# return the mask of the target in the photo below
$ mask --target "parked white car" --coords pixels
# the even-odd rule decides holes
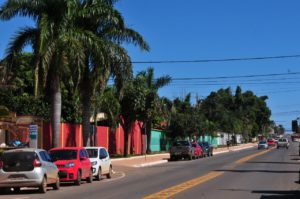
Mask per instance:
[[[112,165],[110,157],[108,151],[103,147],[85,147],[89,155],[89,158],[92,164],[93,170],[93,176],[98,180],[102,179],[101,178],[101,176],[106,175],[107,178],[111,178],[112,176]]]

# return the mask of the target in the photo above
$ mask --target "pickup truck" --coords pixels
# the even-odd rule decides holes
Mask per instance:
[[[195,153],[194,148],[191,143],[190,141],[186,141],[182,140],[183,141],[178,141],[174,142],[170,150],[170,156],[171,160],[175,160],[179,159],[186,158],[190,160],[193,158],[195,158]]]

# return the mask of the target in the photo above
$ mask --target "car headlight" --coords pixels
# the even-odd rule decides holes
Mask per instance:
[[[70,163],[65,164],[66,169],[67,168],[71,168],[75,166],[74,162],[70,162]]]
[[[97,165],[97,161],[90,162],[92,163],[92,167],[93,166]]]

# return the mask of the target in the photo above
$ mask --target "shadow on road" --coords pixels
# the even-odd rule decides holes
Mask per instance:
[[[257,161],[250,161],[245,163],[259,163],[274,164],[291,164],[300,165],[300,161],[299,163],[297,162],[271,162]]]
[[[296,190],[287,191],[273,190],[255,190],[251,192],[254,193],[261,194],[263,195],[259,198],[262,199],[299,199],[300,197],[300,191]]]
[[[299,173],[298,169],[297,171],[292,171],[276,170],[244,170],[236,169],[234,170],[216,170],[214,171],[225,172],[229,172],[244,173],[253,173],[251,172],[255,173],[253,172],[262,173],[296,173],[294,174]]]

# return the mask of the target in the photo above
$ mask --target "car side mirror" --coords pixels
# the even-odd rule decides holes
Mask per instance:
[[[82,161],[87,160],[87,157],[81,157],[80,160]]]

